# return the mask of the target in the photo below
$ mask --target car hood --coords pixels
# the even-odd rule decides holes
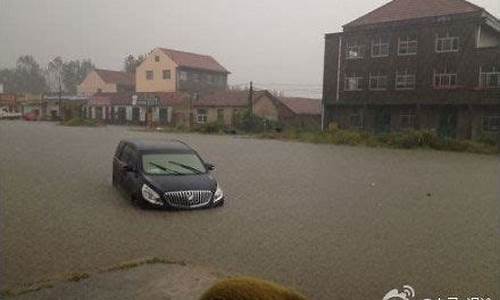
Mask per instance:
[[[206,190],[215,191],[217,185],[217,181],[212,175],[208,174],[201,174],[199,175],[193,175],[171,176],[145,176],[145,179],[155,187],[163,192],[179,191],[190,190]]]

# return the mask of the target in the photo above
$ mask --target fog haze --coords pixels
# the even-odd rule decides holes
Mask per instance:
[[[324,33],[340,31],[342,25],[387,2],[386,0],[341,1],[337,0],[284,1],[186,0],[182,1],[136,0],[105,1],[99,0],[76,1],[60,0],[0,0],[0,67],[12,67],[17,57],[24,54],[32,54],[43,65],[56,56],[61,56],[66,59],[91,58],[98,68],[121,69],[123,58],[129,54],[140,55],[158,46],[212,55],[232,73],[229,78],[229,84],[241,84],[253,80],[260,87],[283,86],[279,89],[300,90],[317,96],[321,89],[323,59]],[[485,8],[496,17],[500,16],[500,0],[475,0],[474,3]]]

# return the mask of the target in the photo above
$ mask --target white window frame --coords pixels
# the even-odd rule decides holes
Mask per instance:
[[[491,89],[500,88],[500,69],[498,72],[494,66],[491,71],[485,72],[482,71],[482,68],[480,68],[479,83],[479,87],[482,88]],[[490,86],[491,77],[496,77],[496,81],[497,81],[496,85]]]
[[[371,57],[388,57],[389,55],[389,43],[388,39],[380,38],[371,41]],[[375,49],[378,48],[379,52],[379,54],[374,54],[374,49]],[[384,52],[381,50],[385,49],[386,51],[385,53],[381,53]]]
[[[154,74],[153,70],[146,70],[145,73],[146,80],[154,80]],[[148,74],[151,74],[151,78],[148,77]]]
[[[364,46],[358,42],[350,42],[352,43],[348,43],[346,47],[346,55],[347,59],[360,59],[364,58],[364,52],[363,54]],[[358,54],[356,55],[351,55],[351,53],[355,53],[354,52]],[[355,51],[353,50],[356,49]]]
[[[414,90],[416,85],[416,77],[415,73],[411,73],[407,71],[409,70],[404,70],[404,72],[396,72],[395,79],[395,89],[398,90]],[[400,83],[400,82],[404,83],[404,87],[398,87],[398,83]]]
[[[441,37],[438,35],[436,35],[435,44],[435,52],[438,53],[458,52],[460,47],[459,43],[460,41],[458,36],[450,36],[448,32],[445,37]],[[439,43],[442,42],[440,43],[449,42],[450,48],[448,49],[439,49]],[[456,49],[453,47],[454,43],[455,40],[456,42]]]
[[[202,124],[203,124],[207,123],[208,117],[208,110],[206,109],[197,109],[196,114],[197,119],[197,123]],[[200,113],[202,111],[205,113]]]
[[[406,36],[405,39],[398,38],[398,56],[407,56],[416,55],[418,51],[418,40],[416,39],[412,39],[408,36]],[[401,52],[402,49],[406,49],[406,52],[404,53]],[[409,52],[409,49],[413,49],[414,48],[414,52]],[[414,47],[412,47],[411,44],[414,44]]]
[[[500,125],[498,125],[498,127],[494,127],[492,130],[490,127],[491,125],[487,124],[493,120],[495,120],[500,124],[500,114],[487,114],[482,116],[482,130],[488,132],[499,132],[500,130]]]
[[[171,70],[169,69],[163,69],[162,72],[162,78],[163,80],[167,80],[171,79]],[[168,75],[166,78],[165,74],[169,74]]]
[[[400,129],[404,130],[408,130],[415,129],[416,119],[416,113],[414,109],[410,108],[406,109],[402,109],[400,112]],[[408,122],[408,126],[402,126],[404,118],[405,120],[406,118]]]
[[[378,74],[374,75],[370,74],[369,77],[369,81],[368,86],[369,90],[376,91],[383,91],[387,90],[387,82],[388,78],[386,75]],[[380,88],[380,81],[385,81],[385,83],[382,88],[381,86]],[[376,83],[376,87],[373,87],[372,85],[372,81],[375,81]]]
[[[354,75],[355,76],[346,76],[345,79],[344,87],[344,91],[361,91],[363,90],[362,85],[363,81],[363,77]],[[352,88],[351,83],[355,84],[356,87]]]
[[[188,75],[187,71],[179,71],[179,80],[188,80]]]
[[[457,73],[451,73],[446,70],[442,73],[439,73],[435,71],[434,70],[433,83],[433,87],[436,89],[453,89],[457,87],[457,83],[458,79]],[[436,84],[436,79],[439,79],[439,84]],[[452,80],[453,77],[454,79],[454,84],[451,84]]]

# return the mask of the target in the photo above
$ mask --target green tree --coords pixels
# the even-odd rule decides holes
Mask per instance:
[[[62,82],[65,88],[66,92],[73,94],[77,94],[77,86],[83,81],[90,71],[91,71],[95,68],[93,64],[90,59],[85,59],[81,61],[79,60],[71,60],[63,63],[61,71],[62,78]]]
[[[124,60],[124,65],[123,70],[128,73],[131,74],[135,73],[136,68],[144,61],[145,57],[144,55],[140,55],[136,58],[132,55],[128,55]]]
[[[16,63],[16,66],[14,78],[15,81],[14,86],[14,92],[21,93],[29,93],[38,94],[43,93],[47,91],[47,86],[43,72],[39,65],[34,58],[30,55],[26,55],[19,57]]]

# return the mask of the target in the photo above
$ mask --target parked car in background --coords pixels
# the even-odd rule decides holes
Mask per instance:
[[[1,109],[0,110],[0,119],[20,119],[22,116],[22,114],[17,112],[9,112],[7,108],[3,108]]]
[[[216,168],[212,164],[204,162],[196,151],[181,141],[133,140],[122,140],[117,147],[113,162],[113,172],[112,179],[113,185],[121,188],[130,196],[133,203],[140,207],[156,207],[182,209],[190,209],[220,206],[224,204],[224,194],[216,179],[209,173]]]
[[[23,115],[23,119],[27,121],[37,121],[38,119],[38,113],[34,111],[27,113]]]

